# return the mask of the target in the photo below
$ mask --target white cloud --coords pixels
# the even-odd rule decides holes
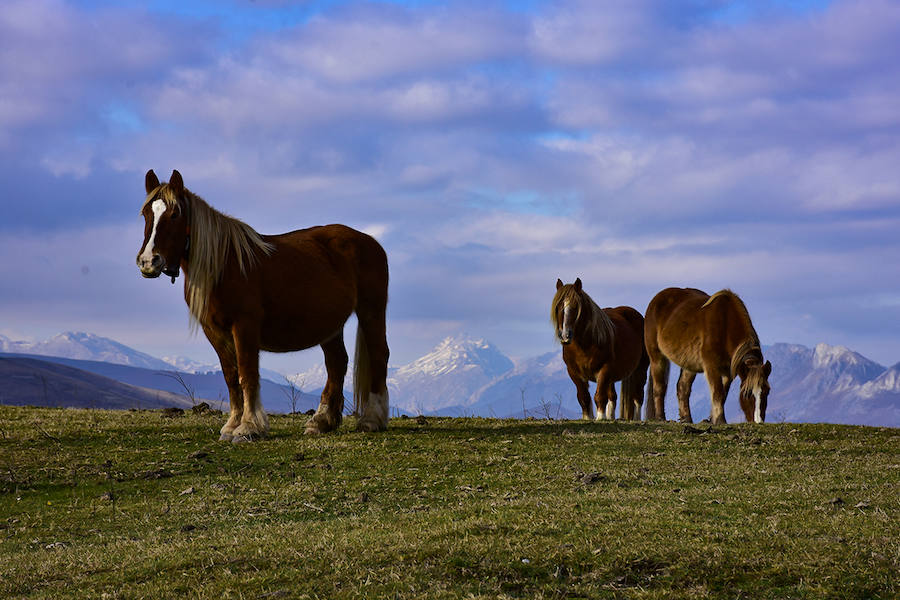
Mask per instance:
[[[263,51],[291,70],[298,69],[340,83],[375,81],[392,77],[436,71],[519,54],[522,39],[517,30],[520,26],[512,15],[496,13],[488,9],[435,8],[425,11],[390,10],[384,7],[349,9],[336,16],[321,16],[277,39],[263,44]]]
[[[739,24],[703,20],[704,5],[691,5],[696,18],[679,20],[659,3],[560,2],[540,5],[535,14],[486,11],[468,3],[413,8],[350,2],[283,31],[259,29],[235,42],[224,29],[185,34],[198,25],[172,14],[165,20],[131,9],[106,10],[44,0],[0,6],[0,35],[8,52],[0,57],[0,175],[20,200],[13,221],[0,223],[1,255],[23,255],[19,264],[0,265],[0,278],[9,281],[23,270],[36,275],[0,301],[4,315],[60,315],[60,321],[117,322],[116,331],[151,333],[142,320],[144,306],[163,307],[173,340],[187,329],[180,291],[140,279],[133,264],[139,235],[97,225],[84,233],[85,219],[59,217],[52,232],[9,233],[44,223],[27,209],[58,207],[55,191],[103,173],[115,175],[96,217],[104,222],[129,223],[141,200],[143,173],[152,166],[163,179],[177,167],[191,189],[222,209],[269,233],[338,220],[369,231],[389,249],[392,272],[393,344],[431,347],[428,337],[485,327],[497,332],[543,330],[555,278],[581,276],[604,301],[642,306],[658,288],[671,284],[744,290],[762,315],[810,314],[809,324],[830,321],[816,297],[838,306],[852,290],[865,298],[896,295],[896,284],[876,268],[900,259],[894,231],[900,186],[898,39],[900,8],[889,2],[835,2],[821,12],[799,16],[776,12]],[[108,117],[110,107],[122,106],[131,126],[118,128]],[[95,298],[98,278],[122,293]],[[852,337],[856,324],[848,317],[833,327]],[[25,185],[16,176],[22,170],[47,176]],[[108,36],[89,35],[99,25]]]

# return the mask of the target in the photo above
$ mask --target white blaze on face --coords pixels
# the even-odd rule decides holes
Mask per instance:
[[[143,264],[151,264],[154,252],[155,237],[160,219],[166,210],[166,203],[161,199],[157,199],[151,204],[151,208],[154,218],[152,229],[149,237],[142,253],[140,259]]]
[[[761,387],[758,386],[752,391],[756,401],[755,406],[754,421],[757,423],[762,423],[763,421],[761,414]]]
[[[562,331],[563,335],[569,327],[571,323],[571,312],[572,308],[570,302],[566,301],[564,305],[563,314]]]

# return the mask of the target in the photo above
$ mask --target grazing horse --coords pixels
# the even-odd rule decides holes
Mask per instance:
[[[615,419],[616,393],[614,383],[620,380],[622,394],[621,419],[639,420],[649,361],[643,342],[644,319],[638,311],[628,306],[601,309],[582,288],[582,283],[579,277],[573,284],[564,284],[558,278],[551,308],[551,319],[558,340],[563,346],[562,354],[569,375],[575,385],[583,419],[592,419],[592,412],[588,382],[594,380],[597,384],[594,398],[597,409],[596,420]]]
[[[374,431],[386,429],[388,417],[387,365],[389,353],[385,321],[388,281],[387,255],[374,238],[343,225],[327,225],[275,235],[262,235],[243,222],[214,210],[206,201],[185,188],[181,174],[174,170],[168,183],[161,184],[152,169],[145,175],[146,198],[140,211],[145,220],[144,241],[136,260],[143,276],[151,279],[164,274],[175,280],[181,268],[185,273],[184,293],[194,328],[201,328],[218,355],[229,392],[230,414],[219,439],[238,443],[266,435],[270,426],[259,397],[259,351],[288,352],[321,345],[328,377],[317,412],[306,422],[306,434],[324,433],[335,429],[341,424],[344,401],[342,390],[348,362],[343,333],[344,324],[354,310],[358,318],[354,380],[354,398],[359,430]]]
[[[645,341],[651,364],[651,378],[648,395],[648,419],[665,420],[664,403],[671,360],[681,367],[677,388],[680,422],[692,422],[689,401],[690,391],[697,373],[705,372],[711,395],[711,423],[725,424],[724,405],[731,382],[737,377],[741,378],[740,403],[747,421],[764,422],[769,391],[768,377],[771,372],[771,363],[763,360],[760,343],[745,305],[736,294],[729,290],[721,290],[711,296],[697,289],[668,288],[661,291],[650,301],[645,318]]]

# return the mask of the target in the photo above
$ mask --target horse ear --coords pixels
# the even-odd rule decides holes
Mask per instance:
[[[575,279],[574,286],[577,292],[578,291],[582,291],[582,283],[579,277]]]
[[[180,197],[184,189],[184,185],[183,180],[181,174],[177,170],[173,170],[173,171],[168,183],[169,187],[176,195],[176,196]]]
[[[559,290],[564,285],[562,281],[558,277],[556,284],[556,289]]]
[[[146,173],[145,178],[145,188],[147,195],[159,186],[159,182],[158,178],[152,169]]]
[[[771,362],[767,360],[764,366],[764,373],[766,377],[767,379],[771,373],[772,369],[772,367]]]

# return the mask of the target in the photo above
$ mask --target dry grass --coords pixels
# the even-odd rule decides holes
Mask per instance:
[[[895,598],[900,560],[900,434],[898,430],[826,425],[743,425],[691,430],[676,424],[596,423],[470,419],[393,420],[386,434],[357,434],[349,422],[333,436],[303,437],[303,418],[272,417],[273,433],[267,441],[239,447],[215,442],[221,418],[191,415],[167,420],[158,412],[123,412],[0,407],[0,597],[148,598],[458,598],[463,597],[582,598]]]

